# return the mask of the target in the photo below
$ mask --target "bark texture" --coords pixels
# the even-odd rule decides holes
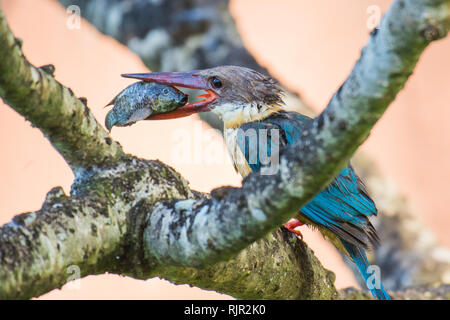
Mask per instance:
[[[114,161],[123,156],[123,152],[119,144],[111,139],[108,134],[97,122],[84,101],[75,97],[71,89],[64,87],[54,79],[52,72],[53,66],[45,66],[37,68],[30,64],[24,57],[21,48],[21,40],[15,38],[9,29],[3,14],[0,18],[0,42],[2,46],[0,52],[0,96],[19,113],[44,133],[58,152],[64,157],[73,170],[92,165],[103,165]]]
[[[241,188],[221,188],[207,195],[190,190],[185,180],[172,169],[159,162],[138,159],[124,154],[95,120],[86,107],[48,73],[33,67],[25,59],[1,12],[0,17],[0,43],[6,43],[0,49],[0,94],[7,103],[41,129],[74,170],[75,178],[70,197],[55,189],[50,192],[40,212],[21,214],[0,229],[0,298],[29,298],[61,286],[66,282],[62,272],[70,265],[78,265],[82,275],[112,272],[143,278],[160,276],[178,283],[188,283],[245,298],[299,298],[308,299],[336,297],[332,275],[325,271],[304,244],[281,231],[272,232],[326,185],[345,164],[402,87],[413,70],[420,54],[430,42],[446,36],[450,26],[450,1],[396,1],[381,22],[380,29],[373,33],[353,71],[321,115],[317,116],[300,141],[281,153],[278,174],[266,177],[255,172],[245,179]],[[78,116],[82,109],[85,117]]]
[[[158,276],[177,283],[186,283],[229,294],[239,298],[278,298],[331,299],[338,296],[333,284],[335,275],[323,268],[310,249],[302,242],[280,230],[259,240],[227,262],[203,262],[210,265],[200,269],[179,265],[172,266],[156,259],[148,250],[149,243],[144,242],[144,234],[155,204],[162,200],[196,198],[208,201],[210,196],[190,190],[186,181],[172,169],[157,161],[142,160],[124,154],[121,148],[96,121],[83,101],[76,98],[70,89],[64,87],[53,78],[51,65],[36,69],[24,58],[20,46],[20,41],[14,38],[0,10],[0,41],[7,45],[0,48],[0,93],[5,102],[28,119],[34,125],[41,129],[74,170],[75,179],[70,196],[65,195],[62,189],[58,187],[49,192],[41,210],[18,215],[9,223],[0,228],[0,299],[21,299],[35,297],[62,286],[68,281],[72,267],[78,268],[81,276],[108,272],[128,275],[142,279]],[[224,192],[215,192],[219,197]]]
[[[155,71],[169,71],[206,68],[218,65],[244,65],[264,73],[268,71],[260,66],[243,44],[228,8],[228,1],[190,0],[175,0],[168,2],[151,2],[139,0],[128,1],[126,5],[117,0],[108,1],[104,0],[92,1],[80,0],[72,1],[60,0],[64,5],[75,4],[80,7],[82,15],[100,31],[118,40],[140,56],[148,67]],[[371,195],[377,204],[380,214],[376,222],[382,241],[380,246],[375,249],[372,262],[383,269],[383,282],[388,289],[398,290],[417,285],[433,285],[437,283],[450,283],[450,250],[440,246],[429,231],[412,211],[406,200],[386,182],[374,168],[375,164],[362,156],[351,159],[352,163],[368,187]],[[286,108],[314,117],[314,113],[297,95],[288,91],[285,98]],[[222,130],[223,126],[220,120],[212,113],[205,113],[200,116],[214,128]],[[433,34],[433,27],[425,27],[423,34],[428,37]],[[359,280],[359,270],[353,268]],[[374,29],[373,36],[378,31]]]

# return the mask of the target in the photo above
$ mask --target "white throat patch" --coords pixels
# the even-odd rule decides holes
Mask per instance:
[[[212,111],[218,115],[222,120],[224,122],[225,128],[233,127],[234,128],[239,126],[245,123],[262,120],[269,116],[271,114],[280,110],[281,110],[281,107],[275,106],[271,106],[259,105],[255,103],[249,103],[240,105],[236,104],[227,103],[215,107]]]

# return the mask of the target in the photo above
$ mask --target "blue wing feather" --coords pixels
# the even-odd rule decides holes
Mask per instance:
[[[375,231],[367,218],[378,213],[374,203],[367,193],[361,181],[357,176],[352,167],[348,164],[331,183],[300,209],[300,213],[312,222],[329,229],[344,239],[356,245],[367,247],[372,243],[376,243],[377,239]],[[252,171],[259,171],[261,167],[260,154],[271,155],[271,130],[276,128],[279,132],[279,141],[274,144],[288,145],[300,138],[303,128],[310,118],[294,112],[279,112],[262,121],[247,123],[241,126],[241,133],[237,137],[237,143],[244,154]],[[242,134],[250,129],[257,131],[264,129],[268,133],[267,143],[250,143],[250,136]],[[252,157],[252,161],[248,161]]]
[[[382,300],[391,300],[389,295],[384,288],[382,284],[380,279],[373,279],[376,281],[371,281],[370,277],[373,275],[368,273],[370,264],[369,263],[365,253],[362,249],[352,244],[345,241],[346,240],[341,240],[342,243],[352,259],[355,263],[363,278],[370,291],[375,298]]]
[[[314,224],[327,229],[337,235],[347,252],[356,264],[366,282],[368,277],[367,271],[368,263],[364,250],[372,244],[378,243],[378,237],[368,217],[378,214],[376,206],[367,193],[363,184],[349,163],[331,183],[300,209],[300,215],[305,217]],[[241,126],[241,133],[237,135],[237,142],[246,159],[252,171],[259,171],[261,167],[260,154],[272,155],[270,129],[278,129],[280,146],[291,144],[301,137],[302,130],[307,122],[312,119],[297,113],[281,111],[261,121],[248,123]],[[249,137],[244,134],[249,129],[266,129],[268,136],[267,143],[249,143]],[[380,289],[370,290],[375,297],[383,299],[389,298],[382,285]],[[248,161],[252,154],[254,161]]]

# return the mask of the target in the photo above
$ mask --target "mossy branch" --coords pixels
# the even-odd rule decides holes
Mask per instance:
[[[63,6],[75,5],[79,6],[81,15],[101,32],[115,39],[126,46],[140,57],[147,67],[154,71],[179,71],[189,69],[202,69],[217,65],[239,65],[249,67],[263,73],[268,71],[261,66],[246,48],[238,32],[227,0],[172,0],[168,2],[143,2],[139,0],[130,0],[125,7],[121,0],[98,0],[94,2],[87,0],[58,0]],[[366,185],[377,206],[380,213],[375,222],[382,241],[379,247],[375,248],[373,264],[380,266],[383,271],[383,283],[387,288],[400,289],[416,285],[443,283],[450,267],[448,260],[450,251],[438,245],[436,240],[428,240],[426,246],[421,239],[433,237],[417,216],[413,215],[405,200],[400,194],[385,186],[388,181],[375,170],[376,165],[368,159],[360,161],[353,156],[352,164]],[[287,91],[285,96],[286,108],[313,117],[315,113],[293,93]],[[212,113],[199,114],[208,124],[217,129],[223,130],[223,123]],[[425,28],[424,35],[428,38],[434,34],[433,28]],[[359,274],[359,270],[349,262],[363,287],[363,281]],[[211,44],[218,44],[221,50],[211,50]],[[192,14],[193,7],[197,14]],[[374,34],[379,30],[375,29]]]
[[[181,176],[160,162],[129,158],[116,166],[86,173],[87,179],[77,180],[71,197],[66,196],[60,187],[49,192],[41,210],[16,216],[12,222],[0,227],[0,299],[24,299],[38,296],[56,288],[60,288],[72,278],[75,269],[80,277],[108,272],[130,276],[141,280],[157,276],[179,284],[186,283],[232,295],[238,298],[295,299],[332,299],[337,297],[333,274],[323,268],[310,249],[287,231],[279,230],[254,243],[233,258],[200,269],[189,267],[171,265],[165,261],[158,261],[148,253],[144,234],[148,219],[152,214],[152,209],[159,200],[193,198],[206,195],[191,191]]]
[[[0,9],[0,95],[6,103],[32,123],[32,125],[40,129],[48,138],[57,151],[61,154],[73,170],[92,165],[100,166],[120,159],[123,155],[122,149],[97,122],[83,99],[78,99],[69,88],[62,86],[52,75],[53,68],[49,66],[37,68],[30,64],[23,55],[21,47],[21,40],[15,38],[9,27],[2,11]]]
[[[63,272],[68,265],[79,265],[81,275],[112,272],[143,278],[162,276],[178,283],[190,283],[242,297],[279,298],[334,298],[336,294],[330,275],[320,265],[303,243],[279,231],[272,238],[267,235],[288,219],[332,178],[348,160],[407,80],[421,53],[430,41],[445,37],[450,27],[450,1],[412,1],[396,1],[383,19],[378,32],[374,33],[350,76],[322,114],[316,118],[301,141],[281,153],[278,173],[269,177],[254,173],[244,180],[242,188],[227,188],[225,192],[212,192],[211,197],[190,191],[185,180],[168,167],[158,162],[141,160],[124,155],[119,145],[111,140],[86,107],[47,72],[33,67],[25,59],[1,12],[0,17],[0,42],[7,45],[0,47],[0,95],[15,109],[40,128],[75,171],[76,178],[70,198],[56,190],[50,194],[41,211],[21,215],[0,229],[0,296],[4,298],[28,298],[65,284]],[[270,283],[269,275],[277,275],[277,283]],[[290,273],[285,277],[278,268]],[[291,279],[298,281],[293,285]]]
[[[255,243],[233,259],[200,269],[156,263],[146,254],[143,234],[147,218],[158,201],[165,199],[208,198],[208,196],[189,189],[186,181],[170,168],[157,161],[147,161],[124,155],[119,144],[113,141],[96,121],[87,107],[85,100],[76,98],[69,89],[59,84],[53,77],[54,68],[47,66],[36,68],[27,61],[21,50],[21,42],[13,36],[0,9],[0,41],[8,45],[0,47],[0,94],[4,101],[44,132],[46,136],[75,171],[75,179],[70,196],[65,195],[61,188],[55,188],[49,192],[42,208],[38,211],[17,215],[12,222],[0,227],[0,299],[24,299],[38,296],[56,288],[60,288],[73,278],[73,272],[78,270],[80,277],[108,272],[128,275],[141,279],[158,276],[177,283],[185,283],[230,294],[242,298],[277,298],[284,299],[300,297],[305,299],[332,298],[338,296],[333,284],[333,274],[325,270],[304,243],[280,230]],[[276,278],[276,282],[270,280],[279,268],[285,271]]]

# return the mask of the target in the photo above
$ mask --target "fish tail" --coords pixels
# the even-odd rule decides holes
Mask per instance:
[[[370,265],[366,256],[364,250],[344,240],[340,240],[349,254],[353,260],[360,272],[363,278],[366,285],[372,294],[376,299],[383,300],[392,300],[388,294],[381,283],[381,279],[375,279],[376,284],[369,286],[369,277],[376,276],[375,274],[369,274],[368,269]]]

